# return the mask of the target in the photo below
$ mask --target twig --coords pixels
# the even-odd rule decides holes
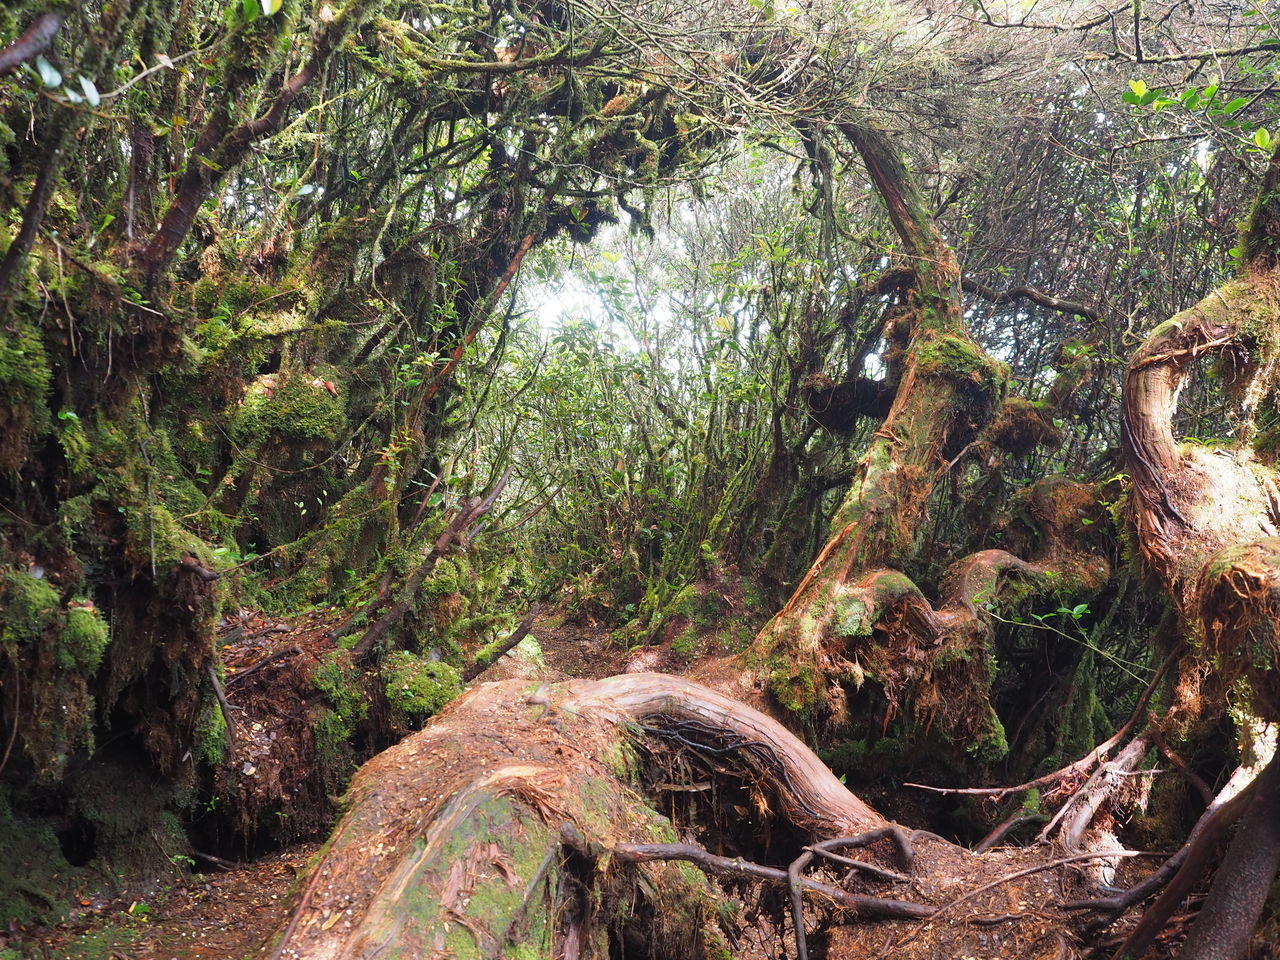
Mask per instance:
[[[211,662],[205,662],[205,673],[210,682],[221,709],[227,729],[230,758],[234,759],[237,738],[230,704],[227,699],[223,687]]]
[[[206,861],[224,870],[232,870],[242,865],[216,856],[192,849],[191,852],[192,856]]]
[[[1005,875],[995,880],[979,886],[957,898],[937,908],[928,920],[934,919],[981,894],[1004,884],[1020,878],[1049,870],[1075,862],[1112,857],[1168,857],[1168,853],[1148,851],[1119,850],[1081,853],[1057,859]],[[901,947],[915,938],[924,926],[922,921],[905,939],[893,944],[895,948]]]
[[[779,884],[789,884],[787,870],[757,864],[737,858],[717,856],[694,844],[668,844],[620,844],[613,848],[613,855],[623,862],[640,863],[658,860],[678,860],[690,862],[707,872],[749,877]],[[799,883],[803,890],[826,897],[861,916],[891,919],[926,919],[937,913],[937,908],[926,904],[864,896],[851,893],[840,888],[807,878],[800,878]]]
[[[816,844],[805,848],[824,858],[848,867],[853,871],[863,872],[879,879],[895,882],[910,882],[910,877],[878,866],[870,863],[841,855],[824,848],[826,844]]]
[[[983,853],[995,846],[1014,829],[1024,823],[1035,821],[1044,821],[1048,819],[1044,814],[1027,814],[1019,812],[1005,820],[981,840],[973,849],[973,853]]]
[[[278,650],[231,676],[227,679],[226,686],[229,687],[246,677],[264,668],[272,663],[303,652],[301,647],[296,645],[291,646]]]

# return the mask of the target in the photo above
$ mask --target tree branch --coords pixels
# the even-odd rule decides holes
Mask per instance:
[[[623,862],[640,863],[662,860],[678,860],[693,863],[705,872],[753,878],[784,885],[789,884],[788,870],[757,864],[737,858],[717,856],[694,844],[673,843],[669,844],[619,844],[612,849],[613,855]],[[831,885],[800,876],[796,881],[805,892],[823,896],[863,917],[887,919],[926,919],[934,915],[936,908],[926,904],[857,895]]]
[[[7,75],[45,51],[52,43],[65,19],[65,14],[58,12],[48,12],[38,16],[16,40],[0,52],[0,76]]]
[[[1096,309],[1080,303],[1062,299],[1028,285],[1021,285],[1005,291],[997,291],[990,287],[971,279],[966,278],[962,282],[963,289],[997,305],[1008,304],[1021,299],[1026,299],[1046,308],[1093,321],[1100,319],[1100,314]]]

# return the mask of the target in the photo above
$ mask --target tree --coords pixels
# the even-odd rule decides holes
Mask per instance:
[[[0,771],[81,803],[95,762],[122,778],[144,763],[180,786],[218,765],[234,719],[219,678],[215,632],[227,601],[274,589],[277,610],[342,597],[356,608],[329,632],[335,646],[293,692],[322,763],[305,765],[309,796],[333,792],[359,738],[369,751],[393,736],[364,713],[367,691],[427,680],[419,718],[453,695],[482,642],[516,617],[496,611],[515,565],[469,542],[515,476],[511,529],[577,545],[596,600],[658,639],[683,593],[739,565],[785,603],[739,658],[703,665],[698,676],[773,711],[773,720],[686,681],[640,676],[549,689],[480,685],[435,725],[374,763],[278,948],[335,952],[424,936],[438,949],[492,956],[536,931],[566,952],[621,952],[649,923],[652,953],[714,952],[734,931],[723,889],[686,870],[622,865],[676,859],[780,888],[762,902],[839,953],[881,932],[831,923],[803,905],[806,886],[853,910],[906,923],[994,903],[1004,883],[1122,859],[1106,836],[1150,747],[1184,771],[1162,839],[1188,843],[1145,884],[1087,906],[1105,920],[1167,884],[1126,950],[1150,943],[1233,818],[1243,817],[1222,881],[1186,949],[1190,957],[1242,952],[1275,873],[1273,762],[1246,793],[1216,791],[1242,735],[1223,733],[1229,699],[1252,721],[1273,721],[1271,385],[1274,164],[1238,250],[1239,277],[1225,282],[1224,231],[1251,164],[1273,153],[1262,75],[1274,66],[1270,23],[1216,8],[1196,49],[1181,5],[1014,24],[995,6],[891,7],[510,3],[444,10],[358,1],[341,6],[122,3],[55,14],[27,5],[5,14],[4,113],[7,242],[0,277],[10,339],[0,355],[3,643],[8,741]],[[724,311],[741,361],[698,357],[706,391],[667,373],[657,338],[630,352],[608,348],[585,326],[506,366],[520,330],[504,306],[529,262],[557,243],[586,243],[623,215],[643,232],[663,188],[692,182],[705,195],[732,152],[769,153],[798,170],[794,220],[751,232],[760,256],[726,242],[727,288],[688,310],[689,341],[710,344],[707,301]],[[1024,780],[996,796],[1088,780],[1043,832],[1070,852],[980,855],[901,829],[846,791],[777,719],[841,743],[848,774],[889,745],[936,773]],[[802,878],[813,857],[880,843],[875,883],[975,878],[963,901],[843,893]],[[693,767],[711,784],[674,804],[686,838],[757,862],[748,869],[673,840],[649,797]],[[1201,378],[1182,416],[1234,445],[1176,446],[1174,399],[1200,356],[1224,357],[1218,378]],[[1066,907],[1053,906],[1048,926],[1012,919],[1008,938],[1028,950],[1071,929]],[[490,389],[511,366],[521,373],[512,395],[546,419],[533,439]],[[1132,354],[1120,394],[1108,377],[1151,312],[1173,317]],[[460,853],[459,871],[403,854],[409,839]],[[561,490],[579,475],[590,493],[575,503],[533,467],[549,451]],[[498,752],[465,760],[447,742],[459,729]],[[896,936],[898,952],[938,952],[914,929]],[[728,829],[737,807],[772,836]],[[967,928],[951,946],[973,954],[981,936]],[[408,758],[424,765],[425,781],[396,773]],[[643,285],[605,296],[615,312]],[[270,805],[243,814],[253,837]],[[433,777],[456,792],[423,793]],[[1219,410],[1238,394],[1243,417]]]

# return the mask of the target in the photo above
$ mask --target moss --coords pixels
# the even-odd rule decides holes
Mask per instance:
[[[48,427],[50,422],[46,400],[52,380],[50,361],[37,326],[23,320],[12,320],[0,337],[0,467],[11,469],[16,467],[26,458],[26,443]]]
[[[811,712],[820,701],[821,696],[820,675],[815,668],[806,667],[798,669],[793,665],[789,666],[779,665],[769,673],[769,690],[785,710],[798,716],[804,716]]]
[[[509,651],[508,655],[516,657],[537,668],[544,668],[546,665],[544,653],[536,638],[531,634],[525,636],[516,646]],[[481,648],[473,657],[473,667],[481,671],[491,665],[498,657],[499,653],[506,642],[507,637],[500,637]]]
[[[966,751],[976,759],[983,763],[991,764],[999,761],[1008,755],[1009,747],[1004,726],[993,710],[989,710],[987,729],[986,733],[967,744]]]
[[[5,866],[0,872],[0,926],[7,928],[12,923],[54,923],[65,918],[74,887],[84,876],[83,871],[73,867],[63,857],[57,837],[50,823],[18,816],[13,810],[8,788],[0,785],[0,862]]]
[[[229,743],[229,738],[225,718],[219,705],[214,698],[208,698],[204,703],[197,719],[195,733],[195,753],[206,766],[217,767],[224,761]]]
[[[426,660],[406,651],[395,651],[388,656],[381,667],[387,699],[395,709],[405,714],[425,717],[436,713],[461,692],[462,684],[460,674],[456,667],[443,662]]]
[[[917,360],[919,372],[923,374],[944,374],[954,381],[966,381],[997,390],[1007,375],[1007,369],[1005,365],[988,357],[979,347],[967,338],[951,334],[946,334],[921,343],[917,349]]]
[[[0,575],[0,598],[3,602],[3,609],[0,613],[0,641],[7,643],[29,643],[38,640],[49,626],[56,622],[61,612],[61,601],[58,593],[47,580],[38,578],[25,571],[11,570]]]
[[[671,651],[679,657],[686,660],[691,660],[698,654],[700,647],[697,629],[691,625],[674,638],[671,643]]]
[[[68,607],[65,622],[59,635],[58,652],[59,664],[64,670],[78,668],[88,674],[93,673],[99,666],[109,641],[109,627],[90,604],[82,604]]]
[[[836,600],[833,630],[837,635],[849,638],[870,636],[872,632],[873,616],[868,603],[862,598],[850,596],[842,596]]]
[[[333,783],[346,780],[354,756],[350,743],[358,723],[368,713],[368,703],[360,683],[361,673],[354,664],[349,649],[336,649],[324,655],[312,678],[313,685],[324,695],[332,708],[323,712],[313,725],[316,747],[326,771],[326,779]]]
[[[232,437],[241,446],[256,446],[272,438],[288,441],[329,441],[337,439],[346,426],[345,398],[340,384],[342,380],[335,368],[314,369],[309,376],[297,375],[286,378],[282,381],[264,376],[248,391],[231,424]]]

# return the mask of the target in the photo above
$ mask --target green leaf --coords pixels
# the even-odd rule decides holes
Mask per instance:
[[[258,18],[260,11],[258,0],[242,0],[242,9],[244,18],[246,23],[250,23]]]
[[[1247,104],[1249,98],[1243,97],[1239,97],[1226,104],[1222,109],[1222,114],[1229,115],[1239,111]]]
[[[101,96],[96,86],[92,80],[82,75],[76,75],[85,99],[91,107],[97,108],[101,102]]]
[[[1272,136],[1266,128],[1260,127],[1254,133],[1253,139],[1256,145],[1263,150],[1267,150],[1271,148],[1273,141]]]
[[[1078,619],[1089,613],[1089,608],[1087,603],[1082,603],[1077,605],[1071,610],[1071,614],[1074,618]]]
[[[1140,80],[1130,81],[1130,88],[1136,97],[1142,97],[1148,92],[1148,88],[1144,80],[1138,79]]]
[[[53,67],[43,55],[36,56],[35,65],[42,83],[48,88],[58,88],[62,83],[62,77],[58,70]]]
[[[267,16],[271,16],[280,10],[283,4],[283,0],[259,0],[262,8],[262,12]]]

